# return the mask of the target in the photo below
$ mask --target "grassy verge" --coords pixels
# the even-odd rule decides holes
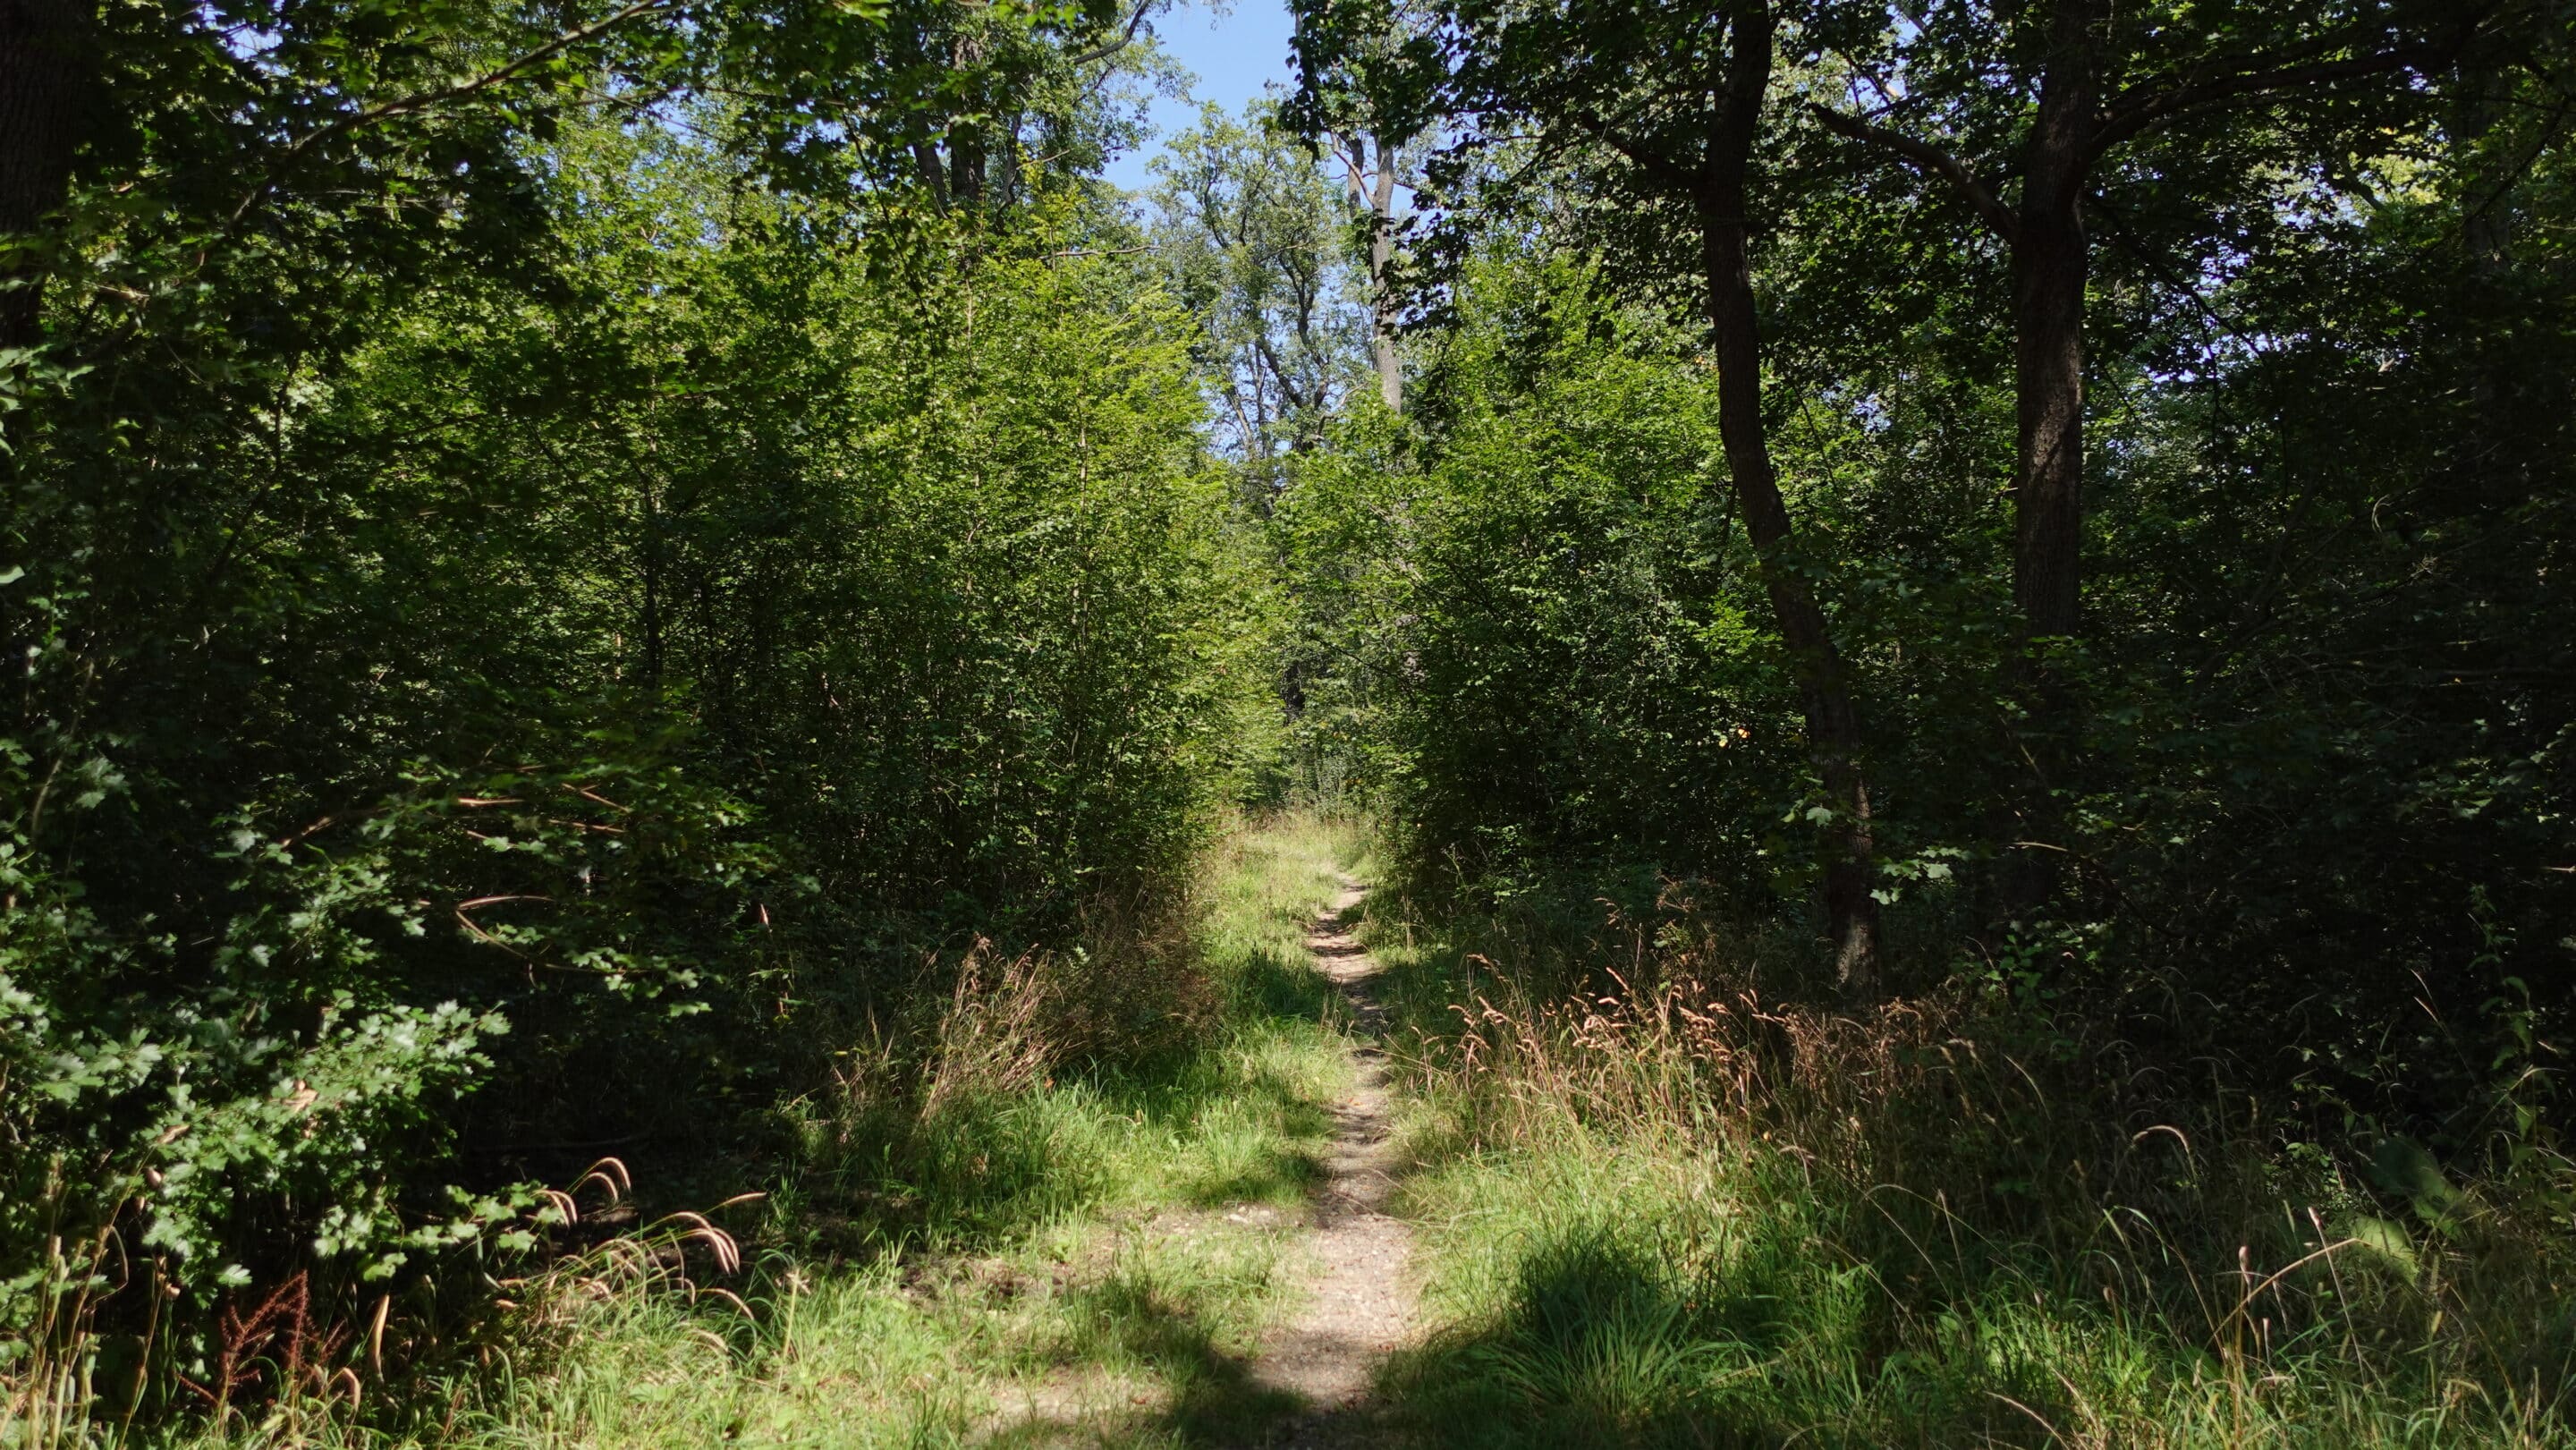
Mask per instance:
[[[1398,1417],[1418,1444],[1468,1446],[2566,1446],[2576,1333],[2576,1251],[2564,1213],[2576,1180],[2563,1159],[2535,1150],[2488,1182],[2430,1184],[2410,1202],[2356,1185],[2340,1156],[2290,1141],[2239,1101],[2224,1108],[2163,1096],[2120,1046],[2060,1023],[2040,1033],[1965,994],[1854,1019],[1767,1005],[1725,942],[1676,928],[1544,948],[1495,922],[1423,920],[1377,905],[1366,929],[1410,1030],[1409,1210],[1422,1226],[1427,1302],[1440,1328],[1389,1375]]]
[[[307,1402],[226,1430],[221,1444],[611,1447],[1201,1444],[1245,1434],[1286,1407],[1247,1380],[1240,1364],[1264,1326],[1291,1306],[1290,1241],[1350,1063],[1302,940],[1355,846],[1349,831],[1291,817],[1238,832],[1213,853],[1190,951],[1145,964],[1116,960],[1010,964],[968,976],[907,1092],[894,1095],[860,1050],[839,1094],[792,1105],[781,1117],[795,1160],[735,1239],[683,1219],[617,1239],[525,1286],[520,1321],[454,1382],[412,1391],[401,1415]],[[1200,1007],[1186,1040],[1141,1060],[1080,1068],[1047,1051],[1049,1031],[1132,1003],[1116,973],[1187,970]],[[749,1261],[722,1273],[736,1242]]]

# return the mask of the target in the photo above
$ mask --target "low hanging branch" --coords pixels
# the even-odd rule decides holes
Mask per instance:
[[[2009,241],[2017,236],[2020,224],[2008,206],[1960,160],[1939,148],[1895,130],[1810,101],[1808,111],[1833,133],[1881,148],[1927,176],[1950,184],[1988,227]]]

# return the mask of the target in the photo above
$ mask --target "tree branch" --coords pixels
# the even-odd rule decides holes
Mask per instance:
[[[1069,64],[1078,67],[1116,54],[1134,41],[1152,5],[1153,0],[1139,0],[1118,37],[1069,57]]]
[[[2338,59],[2289,64],[2263,64],[2261,57],[2234,73],[2191,84],[2155,89],[2136,87],[2124,92],[2098,119],[2088,150],[2088,157],[2135,136],[2160,120],[2225,101],[2402,70],[2426,68],[2446,57],[2450,49],[2420,43]]]
[[[2546,121],[2539,136],[2507,170],[2504,178],[2492,187],[2485,199],[2467,211],[2463,221],[2472,223],[2481,220],[2523,180],[2555,141],[2571,110],[2576,110],[2576,96],[2563,99]]]
[[[2197,287],[2193,286],[2144,243],[2103,193],[2097,190],[2086,195],[2088,215],[2101,217],[2112,240],[2167,287],[2190,303],[2209,322],[2254,354],[2265,352],[2263,345],[2214,308]]]
[[[1598,141],[1618,152],[1654,179],[1658,185],[1670,190],[1685,192],[1695,191],[1698,180],[1693,171],[1661,152],[1621,138],[1605,129],[1598,129],[1595,134]]]
[[[1278,359],[1266,335],[1256,334],[1254,340],[1255,347],[1260,357],[1267,365],[1282,395],[1292,407],[1302,408],[1308,406]]]
[[[1943,150],[1901,133],[1810,101],[1807,108],[1827,129],[1844,137],[1877,146],[1923,174],[1949,183],[1988,227],[2008,242],[2018,238],[2018,219],[1993,190],[1978,179],[1965,164]]]
[[[256,186],[246,193],[230,218],[235,224],[293,161],[313,145],[364,126],[468,97],[514,78],[567,49],[639,18],[685,10],[695,0],[634,0],[613,13],[587,25],[567,29],[536,49],[485,75],[439,88],[380,103],[304,134],[288,144]]]

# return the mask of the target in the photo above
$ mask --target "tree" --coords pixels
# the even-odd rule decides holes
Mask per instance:
[[[1172,138],[1167,155],[1154,161],[1155,248],[1178,297],[1203,321],[1202,365],[1220,409],[1219,427],[1264,494],[1283,485],[1276,466],[1282,453],[1314,449],[1355,385],[1368,315],[1350,296],[1355,278],[1342,261],[1334,189],[1310,152],[1278,128],[1275,106],[1255,100],[1238,122],[1207,105],[1197,126]]]
[[[2457,6],[2382,0],[2330,18],[2308,3],[2236,8],[2216,25],[2205,24],[2190,5],[2114,6],[2107,0],[2049,0],[2044,4],[1927,7],[1912,15],[1889,59],[1862,59],[1855,88],[1887,102],[1865,117],[1814,105],[1814,117],[1840,135],[1869,144],[1956,192],[1974,217],[2009,249],[2016,403],[2014,591],[2019,627],[2031,638],[2074,639],[2081,631],[2084,440],[2085,302],[2092,251],[2084,213],[2107,162],[2125,143],[2223,107],[2273,106],[2312,88],[2437,71],[2494,5]],[[1914,132],[1925,124],[1951,133],[1929,139]]]
[[[2034,907],[2055,889],[2061,794],[2071,788],[2077,708],[2068,680],[2050,662],[2044,641],[2074,641],[2082,632],[2085,448],[2086,305],[2093,252],[2086,207],[2101,207],[2105,170],[2127,183],[2191,184],[2190,166],[2145,164],[2120,177],[2112,164],[2126,144],[2233,109],[2218,125],[2240,138],[2250,129],[2244,108],[2277,106],[2296,93],[2437,70],[2488,10],[2387,0],[2328,17],[2307,3],[2235,8],[2213,22],[2188,4],[2115,7],[2106,0],[2048,0],[2043,3],[1919,7],[1884,52],[1865,48],[1854,63],[1853,92],[1882,102],[1865,116],[1813,104],[1809,112],[1834,134],[1865,143],[1951,190],[2008,253],[2016,428],[2012,562],[2015,650],[2006,665],[2026,723],[2014,745],[2030,770],[1994,829],[2007,856],[1999,904],[2011,912]]]
[[[1464,2],[1437,7],[1426,31],[1443,37],[1439,50],[1425,44],[1349,59],[1375,32],[1326,0],[1300,5],[1299,60],[1310,92],[1354,68],[1384,115],[1425,124],[1429,109],[1478,128],[1451,150],[1483,149],[1525,127],[1536,127],[1541,156],[1577,156],[1608,185],[1645,201],[1644,227],[1666,208],[1696,241],[1697,277],[1717,368],[1720,428],[1734,499],[1752,543],[1801,698],[1812,761],[1831,806],[1824,895],[1838,978],[1855,997],[1875,995],[1879,979],[1872,812],[1859,721],[1846,668],[1815,592],[1778,479],[1764,420],[1760,323],[1752,281],[1753,177],[1781,21],[1768,0],[1685,7],[1583,0],[1533,9]]]
[[[796,1070],[772,1030],[791,1005],[902,988],[931,954],[980,936],[1059,941],[1099,902],[1149,909],[1192,850],[1216,774],[1210,703],[1251,675],[1208,646],[1219,504],[1203,464],[1184,319],[1115,244],[1134,235],[1095,179],[1028,153],[943,214],[902,142],[929,133],[953,164],[957,97],[1078,143],[1115,123],[1077,80],[1109,7],[993,5],[975,19],[1026,52],[996,76],[950,47],[915,71],[804,72],[799,59],[899,46],[958,6],[589,3],[558,7],[223,1],[101,7],[79,46],[25,49],[45,6],[0,7],[0,180],[10,184],[11,333],[0,356],[0,632],[15,669],[0,738],[0,1283],[44,1285],[48,1234],[113,1237],[152,1272],[98,1311],[154,1339],[163,1369],[212,1344],[230,1284],[310,1282],[318,1318],[346,1318],[360,1280],[473,1243],[503,1254],[534,1243],[526,1193],[447,1194],[564,1171],[539,1153],[456,1164],[460,1148],[581,1140],[618,1115]],[[112,77],[68,147],[43,126],[81,86],[30,58]],[[9,1297],[0,1335],[25,1330],[27,1299]]]
[[[1332,139],[1334,156],[1344,169],[1348,195],[1353,211],[1365,218],[1371,364],[1378,382],[1380,401],[1390,413],[1401,413],[1403,405],[1403,379],[1396,341],[1400,293],[1394,277],[1396,238],[1402,224],[1396,213],[1396,191],[1410,186],[1410,169],[1404,145],[1383,135],[1353,133]]]
[[[1305,67],[1298,92],[1285,107],[1286,120],[1319,147],[1328,147],[1343,173],[1352,209],[1364,230],[1370,305],[1371,355],[1382,402],[1391,414],[1403,411],[1403,381],[1396,339],[1404,298],[1396,247],[1408,221],[1398,215],[1397,193],[1418,190],[1421,140],[1432,118],[1424,110],[1425,60],[1440,13],[1435,9],[1415,10],[1397,0],[1364,0],[1301,11],[1298,53],[1330,58],[1325,65]]]
[[[0,350],[39,342],[48,280],[59,268],[61,219],[77,188],[160,168],[169,221],[195,238],[181,253],[220,255],[322,196],[373,220],[378,235],[475,199],[484,211],[521,183],[526,148],[590,103],[639,113],[681,97],[724,96],[744,170],[791,189],[830,195],[918,188],[936,208],[1009,209],[1037,176],[1069,176],[1094,163],[1130,128],[1097,102],[1101,86],[1143,24],[1152,0],[1129,10],[1104,0],[960,7],[937,0],[749,5],[730,0],[591,0],[538,10],[480,0],[405,14],[397,25],[374,0],[232,0],[210,5],[85,6],[74,0],[0,0]],[[157,279],[128,275],[118,285],[149,292]]]
[[[43,275],[39,234],[48,216],[64,203],[74,158],[94,102],[98,83],[91,20],[73,0],[0,0],[0,250],[0,324],[0,349],[31,347],[39,338]]]

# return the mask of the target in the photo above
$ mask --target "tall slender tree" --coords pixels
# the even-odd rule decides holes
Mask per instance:
[[[1370,355],[1382,405],[1392,414],[1403,411],[1403,382],[1396,337],[1400,309],[1399,290],[1394,273],[1397,234],[1401,225],[1396,208],[1397,191],[1409,185],[1410,160],[1404,143],[1386,135],[1355,132],[1333,141],[1334,155],[1343,168],[1349,201],[1366,228],[1365,256],[1370,303]]]
[[[1321,0],[1302,0],[1297,54],[1308,94],[1356,81],[1370,87],[1381,115],[1402,118],[1409,103],[1467,128],[1456,147],[1474,150],[1535,127],[1541,156],[1597,161],[1650,210],[1678,216],[1692,236],[1718,377],[1720,431],[1736,508],[1744,521],[1799,692],[1812,760],[1831,807],[1824,892],[1839,981],[1855,997],[1875,996],[1880,982],[1872,807],[1848,671],[1805,567],[1767,436],[1762,395],[1762,344],[1752,275],[1755,154],[1776,62],[1782,18],[1769,0],[1732,0],[1703,8],[1586,0],[1529,8],[1478,1],[1438,6],[1421,33],[1441,39],[1393,51],[1401,65],[1367,49],[1384,27],[1368,11]]]
[[[1299,91],[1285,107],[1285,117],[1319,146],[1328,146],[1342,171],[1353,213],[1362,228],[1369,290],[1371,360],[1383,405],[1392,413],[1403,410],[1403,384],[1397,334],[1406,292],[1398,277],[1398,240],[1407,223],[1398,213],[1398,193],[1417,190],[1422,135],[1431,119],[1424,90],[1439,11],[1411,6],[1403,0],[1368,0],[1303,12],[1301,20],[1317,23],[1315,56],[1331,55],[1330,65],[1306,69]]]

